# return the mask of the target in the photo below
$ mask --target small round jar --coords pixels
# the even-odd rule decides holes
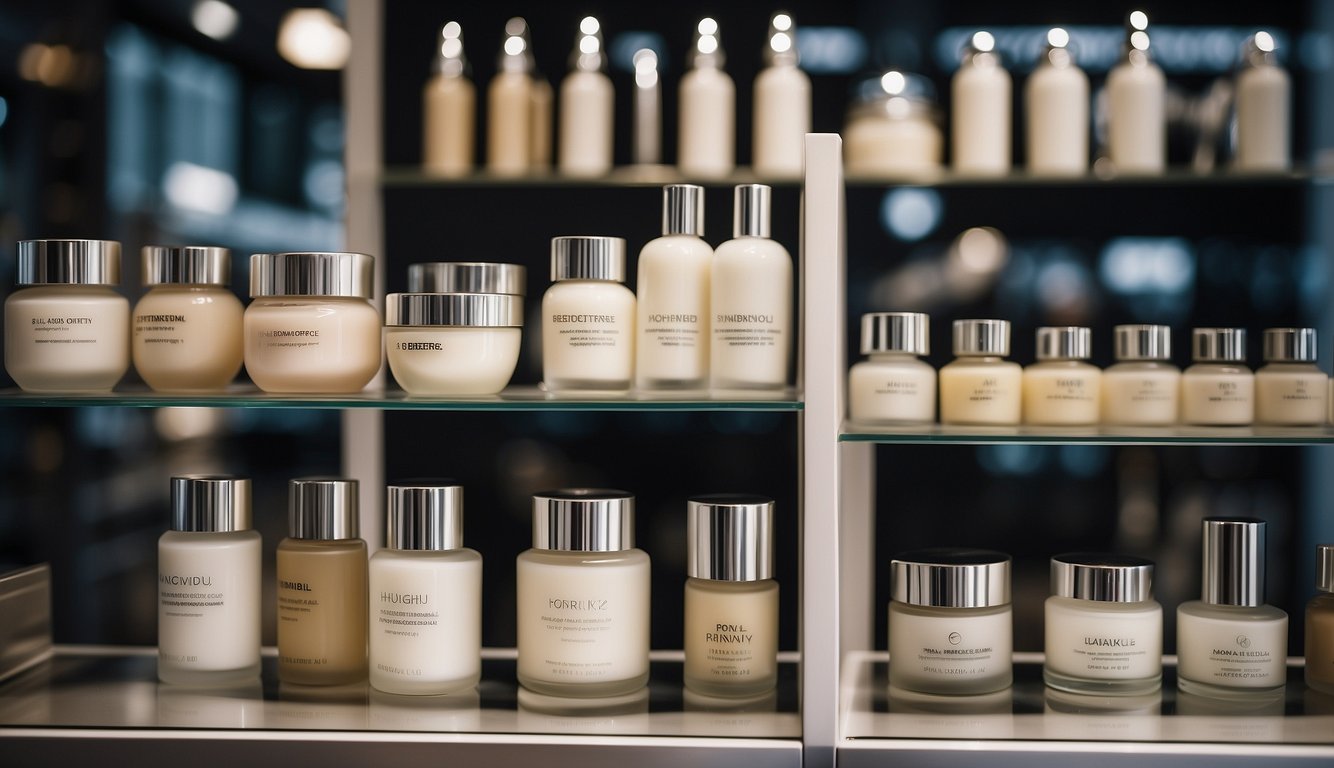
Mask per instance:
[[[1085,327],[1042,327],[1036,331],[1036,363],[1023,369],[1023,422],[1032,425],[1061,426],[1085,426],[1097,424],[1099,419],[1101,371],[1087,362],[1091,355],[1091,330]]]
[[[1048,686],[1073,693],[1108,695],[1139,695],[1156,691],[1161,687],[1162,665],[1162,608],[1152,597],[1153,562],[1140,558],[1096,553],[1076,553],[1054,556],[1051,561],[1051,596],[1045,602],[1045,653],[1044,680]]]
[[[845,132],[845,153],[847,169],[850,174],[873,175],[918,174],[940,170],[943,160],[944,140],[933,87],[928,79],[918,75],[892,71],[865,85],[864,92],[849,110]]]
[[[942,424],[1005,426],[1018,425],[1021,419],[1023,371],[1018,364],[1005,359],[1010,350],[1010,323],[1004,320],[984,319],[954,320],[953,329],[953,351],[956,359],[939,370],[940,418]]]
[[[1192,356],[1194,363],[1182,373],[1180,404],[1182,423],[1190,425],[1221,426],[1237,426],[1250,425],[1254,417],[1255,376],[1246,363],[1246,331],[1239,328],[1194,328],[1192,332]]]
[[[251,303],[244,313],[245,366],[253,382],[264,391],[278,393],[350,393],[360,391],[377,374],[382,360],[380,317],[371,302],[374,273],[374,258],[364,253],[255,253],[251,258]]]
[[[511,264],[483,262],[429,262],[412,264],[408,268],[408,293],[490,293],[512,295],[521,297],[526,295],[527,274],[525,266]]]
[[[1255,372],[1255,420],[1258,425],[1311,426],[1323,424],[1327,413],[1326,399],[1329,379],[1317,366],[1317,337],[1315,328],[1269,328],[1264,331],[1263,342],[1264,365]]]
[[[1103,371],[1101,421],[1107,425],[1166,427],[1175,424],[1178,418],[1181,372],[1171,361],[1171,328],[1163,325],[1137,325],[1116,325],[1113,337],[1116,363]]]
[[[936,371],[919,357],[929,354],[929,317],[921,313],[899,312],[863,314],[861,332],[861,352],[870,358],[854,364],[849,373],[849,416],[852,421],[865,424],[929,423],[935,421],[937,378]]]
[[[230,252],[226,248],[193,246],[175,247],[148,246],[142,249],[143,280],[149,290],[133,308],[132,358],[137,372],[153,390],[181,392],[221,390],[235,378],[243,363],[243,305],[228,288],[231,268]]]
[[[930,694],[970,695],[988,693],[1011,686],[1013,637],[1010,580],[1011,558],[1003,553],[981,549],[939,548],[902,553],[891,561],[891,601],[889,607],[890,686]]]
[[[596,236],[561,236],[551,240],[551,284],[544,294],[541,302],[543,385],[548,391],[624,392],[630,388],[634,376],[636,296],[624,283],[626,272],[625,239]]]
[[[411,395],[486,395],[501,392],[513,375],[520,352],[523,315],[522,296],[474,293],[402,293],[386,297],[385,341],[389,366],[399,384]]]
[[[112,389],[129,367],[129,302],[112,288],[120,282],[121,244],[111,240],[20,240],[17,246],[17,290],[5,300],[4,349],[5,369],[22,390],[34,392],[104,392]]]

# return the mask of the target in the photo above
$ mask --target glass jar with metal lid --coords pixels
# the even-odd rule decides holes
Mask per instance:
[[[542,348],[543,386],[550,391],[624,392],[630,388],[634,377],[636,298],[634,293],[623,284],[626,278],[626,244],[623,238],[595,236],[561,236],[551,240],[551,284],[542,298]]]
[[[1091,355],[1091,329],[1084,327],[1041,327],[1036,332],[1036,362],[1023,369],[1023,422],[1032,425],[1081,426],[1095,425],[1099,421],[1101,370],[1087,362]]]
[[[1161,427],[1174,425],[1178,419],[1181,371],[1171,362],[1171,328],[1164,325],[1132,324],[1115,326],[1113,333],[1115,363],[1102,372],[1102,387],[1101,422],[1106,425],[1149,426]]]
[[[142,249],[143,280],[149,291],[136,303],[133,313],[132,355],[135,369],[148,385],[157,391],[221,391],[235,378],[243,363],[243,304],[226,286],[230,283],[231,253],[226,248],[194,246],[149,246]]]
[[[848,390],[849,418],[855,422],[865,424],[934,423],[936,411],[937,372],[919,357],[929,354],[929,317],[923,313],[901,312],[864,313],[861,324],[861,352],[869,358],[854,364],[849,372]]]
[[[968,319],[953,321],[953,349],[956,359],[939,370],[940,419],[943,424],[1006,426],[1019,424],[1021,417],[1022,369],[1018,364],[1005,359],[1010,352],[1010,323],[1004,320],[988,319]]]
[[[933,84],[923,76],[897,71],[889,71],[876,80],[863,83],[848,113],[845,135],[845,153],[848,173],[854,175],[897,175],[936,172],[942,167],[944,140]]]
[[[1310,426],[1324,424],[1327,415],[1326,402],[1328,378],[1316,364],[1318,347],[1316,328],[1268,328],[1263,333],[1263,353],[1266,364],[1255,372],[1255,420],[1256,424],[1288,426]]]
[[[1193,328],[1192,333],[1192,356],[1194,363],[1181,374],[1181,420],[1185,425],[1238,426],[1251,424],[1254,417],[1255,376],[1246,363],[1246,330],[1239,328]]]
[[[500,392],[512,377],[520,353],[523,301],[521,296],[492,293],[401,293],[386,297],[386,322],[385,339],[388,363],[395,378],[405,391],[414,395],[485,395]]]

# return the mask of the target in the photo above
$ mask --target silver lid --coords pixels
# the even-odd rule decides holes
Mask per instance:
[[[1317,589],[1324,592],[1334,592],[1334,544],[1323,544],[1317,546],[1316,565],[1317,578],[1316,583]]]
[[[348,252],[297,252],[293,253],[258,253],[251,256],[250,291],[251,297],[274,296],[315,296],[371,298],[374,284],[374,258],[368,254]]]
[[[436,55],[433,64],[433,71],[446,77],[461,77],[467,73],[468,64],[464,50],[462,29],[460,23],[456,21],[449,21],[442,26],[437,41]]]
[[[452,480],[440,479],[421,479],[394,482],[387,486],[387,513],[386,548],[402,550],[453,550],[463,547],[463,487]]]
[[[734,192],[733,238],[738,238],[747,236],[765,238],[771,237],[771,187],[760,184],[736,185]]]
[[[624,282],[626,275],[626,243],[623,238],[602,236],[563,236],[551,238],[551,281],[579,279]]]
[[[1171,361],[1171,329],[1167,325],[1131,324],[1114,326],[1114,350],[1115,358],[1120,361],[1135,360],[1148,360]]]
[[[114,285],[120,282],[121,256],[121,245],[118,241],[65,239],[18,240],[17,247],[17,285],[49,284]]]
[[[1202,599],[1205,603],[1238,606],[1260,606],[1265,602],[1265,562],[1266,522],[1252,518],[1229,518],[1219,517],[1203,519],[1202,548]]]
[[[923,356],[929,354],[929,316],[923,313],[903,312],[864,313],[861,320],[861,354],[867,354],[897,352]]]
[[[795,23],[791,14],[785,11],[780,11],[773,14],[770,21],[764,55],[765,63],[771,66],[796,66],[799,62],[798,48],[796,44],[797,32]]]
[[[1246,362],[1246,330],[1239,328],[1194,328],[1192,332],[1192,353],[1194,362]]]
[[[1052,557],[1050,567],[1051,589],[1053,595],[1082,600],[1130,603],[1152,600],[1153,562],[1142,558],[1112,554],[1092,553],[1068,553]]]
[[[289,537],[297,539],[334,540],[359,538],[358,492],[359,484],[357,480],[331,477],[309,477],[289,480]]]
[[[740,494],[720,494],[694,497],[689,500],[687,522],[688,552],[687,573],[689,577],[726,581],[754,581],[772,578],[772,525],[774,501],[766,497]]]
[[[222,475],[183,475],[172,477],[170,481],[171,507],[171,527],[173,531],[194,532],[231,532],[252,529],[251,494],[251,481],[247,478]]]
[[[984,319],[954,320],[953,327],[953,352],[955,356],[1008,356],[1010,348],[1010,323],[1004,320]]]
[[[517,327],[523,326],[523,298],[514,295],[482,293],[395,293],[386,297],[385,326]]]
[[[533,495],[533,549],[593,552],[619,551],[634,548],[634,496],[625,491],[610,489],[571,488],[544,492]]]
[[[601,72],[606,69],[606,55],[604,50],[602,30],[599,20],[592,16],[586,16],[581,20],[579,30],[571,57],[571,69],[578,71]]]
[[[144,285],[173,284],[211,285],[225,286],[230,282],[231,264],[231,254],[229,249],[219,247],[201,246],[146,246],[141,250]]]
[[[1083,360],[1091,357],[1091,330],[1086,327],[1039,327],[1036,332],[1036,359],[1041,360]]]
[[[1263,357],[1266,362],[1288,362],[1315,363],[1318,355],[1316,328],[1270,328],[1263,331]]]
[[[704,187],[692,184],[670,184],[663,187],[662,235],[684,234],[702,237],[704,232]]]
[[[431,262],[408,265],[408,293],[487,293],[506,294],[522,296],[526,295],[526,268],[522,265],[498,263],[474,262]]]
[[[918,606],[964,608],[1000,606],[1011,603],[1010,586],[1011,557],[1006,554],[990,550],[959,548],[930,548],[900,554],[891,561],[891,596],[893,600]]]

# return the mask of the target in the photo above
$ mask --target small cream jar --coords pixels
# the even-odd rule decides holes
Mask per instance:
[[[133,308],[132,358],[137,372],[153,390],[179,392],[222,390],[235,378],[243,363],[243,308],[239,299],[228,289],[231,267],[230,251],[224,248],[191,246],[175,247],[148,246],[142,249],[144,283],[149,289]]]
[[[387,296],[385,339],[389,368],[403,389],[413,395],[486,395],[498,393],[506,386],[514,372],[520,352],[523,303],[522,296],[486,293],[400,293]]]

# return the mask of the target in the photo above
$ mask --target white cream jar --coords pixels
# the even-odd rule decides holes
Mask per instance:
[[[522,296],[476,293],[401,293],[387,296],[385,339],[388,363],[395,379],[411,395],[480,395],[495,394],[504,388],[512,376],[519,357],[523,316]]]

